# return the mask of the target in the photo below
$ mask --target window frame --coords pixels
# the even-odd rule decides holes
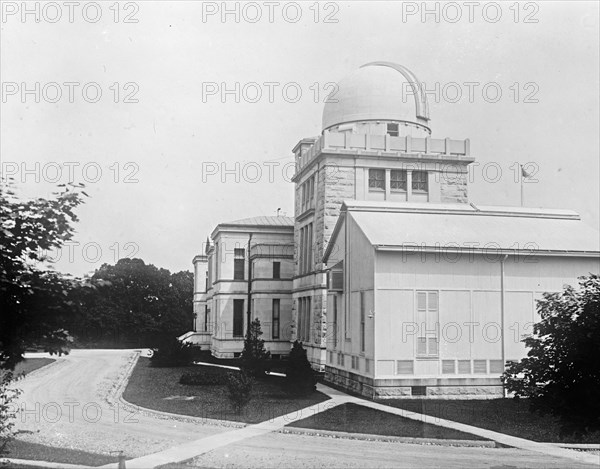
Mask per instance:
[[[281,306],[281,300],[275,297],[272,301],[272,325],[271,338],[274,340],[280,340],[280,328]]]
[[[393,192],[407,192],[408,186],[408,173],[406,170],[392,169],[390,171],[390,190]],[[403,175],[403,179],[394,179],[394,176],[399,174]],[[399,183],[404,186],[399,188],[397,187],[393,187],[395,183]]]
[[[418,331],[415,346],[415,357],[418,359],[439,358],[440,352],[439,323],[439,291],[433,290],[419,290],[415,292],[415,308],[417,328]],[[422,307],[420,299],[425,295],[425,303]],[[435,344],[435,350],[431,345],[432,339]],[[424,343],[424,352],[419,346]],[[433,322],[429,320],[433,318]]]
[[[386,134],[392,137],[396,137],[400,136],[399,128],[400,130],[400,128],[398,123],[389,122],[386,126]],[[395,125],[395,131],[393,128]]]
[[[382,191],[385,192],[386,188],[386,170],[379,168],[369,168],[368,173],[368,190],[371,191],[378,192]],[[373,185],[373,182],[381,182],[381,186],[377,185]],[[376,175],[382,175],[382,179],[376,177]]]
[[[234,248],[234,263],[233,280],[245,280],[245,268],[246,270],[245,261],[245,248]]]
[[[233,308],[232,332],[233,338],[244,338],[244,313],[245,299],[233,299]],[[241,312],[237,311],[236,305],[241,305]]]
[[[365,292],[361,290],[360,295],[360,327],[359,331],[360,335],[359,339],[360,347],[360,352],[363,353],[365,352],[366,344],[366,332],[365,315],[366,317],[365,310]]]
[[[411,184],[412,192],[419,193],[428,193],[429,191],[428,176],[428,172],[423,170],[416,170],[412,171]],[[424,176],[423,180],[417,180],[416,175]]]

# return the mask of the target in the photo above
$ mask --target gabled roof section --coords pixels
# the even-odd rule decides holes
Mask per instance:
[[[225,226],[266,226],[270,227],[275,226],[294,226],[294,219],[290,217],[280,216],[257,216],[233,221],[220,224],[220,225]]]
[[[294,219],[289,217],[281,216],[258,216],[222,223],[216,226],[211,234],[213,240],[219,231],[231,231],[239,233],[251,233],[255,231],[280,233],[284,236],[292,235],[294,227]]]
[[[600,232],[583,223],[577,213],[569,210],[559,210],[516,207],[478,206],[471,204],[382,203],[347,201],[342,205],[342,214],[353,218],[373,246],[379,250],[441,249],[496,250],[510,252],[523,251],[529,255],[542,254],[600,256]],[[340,229],[342,217],[341,215],[329,245]],[[326,251],[325,262],[330,253]]]

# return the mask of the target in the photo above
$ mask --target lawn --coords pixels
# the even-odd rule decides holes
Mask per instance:
[[[33,371],[49,364],[56,360],[49,358],[27,358],[17,364],[13,372],[14,376],[18,376],[22,374],[27,374]]]
[[[246,408],[238,415],[233,411],[228,398],[228,391],[226,385],[181,385],[178,380],[184,373],[198,372],[207,367],[214,373],[215,368],[195,365],[173,368],[154,368],[150,366],[150,360],[142,357],[138,360],[123,396],[127,401],[140,406],[172,413],[203,418],[217,419],[249,423],[256,423],[274,418],[330,399],[324,394],[316,392],[309,396],[300,398],[289,395],[282,388],[284,378],[272,376],[256,381],[252,393],[252,399]],[[230,370],[222,369],[221,373],[226,373]]]
[[[204,350],[206,351],[197,351],[194,355],[194,361],[198,362],[202,362],[237,367],[241,366],[242,358],[234,358],[224,359],[215,357],[210,353],[212,352]],[[274,372],[285,373],[286,366],[288,362],[286,358],[282,359],[269,359],[265,361],[270,370]]]
[[[474,435],[420,422],[356,404],[348,403],[335,407],[301,420],[291,423],[287,427],[295,427],[334,431],[404,437],[464,440],[484,440]]]
[[[82,451],[65,448],[50,447],[44,445],[17,440],[12,440],[9,444],[7,458],[42,461],[71,464],[77,464],[93,466],[100,466],[106,464],[119,462],[116,456],[95,454]]]
[[[503,399],[481,400],[402,399],[377,400],[377,402],[383,404],[474,426],[540,442],[587,443],[600,443],[600,432],[589,434],[579,441],[573,437],[560,437],[559,426],[552,416],[541,416],[529,411],[529,403],[525,400]]]

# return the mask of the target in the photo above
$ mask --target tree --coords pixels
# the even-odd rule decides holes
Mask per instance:
[[[227,385],[229,393],[229,398],[235,410],[238,415],[242,410],[250,401],[254,382],[252,376],[243,370],[239,372],[231,372],[227,374]]]
[[[30,200],[20,200],[16,195],[10,182],[3,179],[0,184],[0,289],[0,368],[11,369],[20,361],[25,350],[33,345],[43,347],[47,352],[60,354],[68,352],[71,338],[64,328],[67,319],[73,312],[67,296],[70,290],[78,284],[78,280],[47,269],[44,265],[48,251],[59,248],[72,237],[77,218],[73,210],[84,201],[80,193],[81,185],[62,185],[53,199],[38,198]]]
[[[579,290],[567,285],[561,293],[543,293],[543,299],[538,300],[537,308],[542,320],[534,325],[533,335],[523,340],[529,349],[527,356],[519,362],[510,364],[503,376],[507,389],[515,394],[516,398],[525,397],[530,398],[530,406],[533,411],[543,414],[551,414],[559,419],[562,434],[574,434],[580,436],[586,433],[600,430],[600,401],[597,396],[600,385],[600,303],[600,277],[595,274],[579,278],[580,286]]]
[[[261,327],[260,321],[257,317],[251,323],[246,334],[243,351],[241,352],[242,366],[250,374],[255,377],[263,376],[267,370],[266,360],[270,357],[270,352],[267,351],[264,344],[266,342],[260,338],[263,333]]]
[[[92,275],[90,282],[93,287],[83,286],[72,293],[72,298],[79,311],[77,322],[72,328],[79,341],[92,345],[111,346],[163,347],[165,340],[170,340],[191,329],[193,322],[192,306],[193,296],[193,273],[186,271],[171,273],[168,269],[158,268],[139,259],[121,259],[114,265],[104,264]]]
[[[288,360],[288,365],[286,369],[286,384],[289,392],[301,395],[307,395],[316,391],[316,379],[310,363],[307,358],[306,350],[303,348],[302,343],[296,340],[293,344]]]

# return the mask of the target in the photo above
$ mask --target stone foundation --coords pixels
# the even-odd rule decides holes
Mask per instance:
[[[410,378],[376,379],[359,375],[348,371],[335,368],[325,365],[325,381],[349,391],[369,398],[390,399],[394,398],[477,399],[503,398],[503,391],[502,384],[499,378],[486,377],[474,378]]]

